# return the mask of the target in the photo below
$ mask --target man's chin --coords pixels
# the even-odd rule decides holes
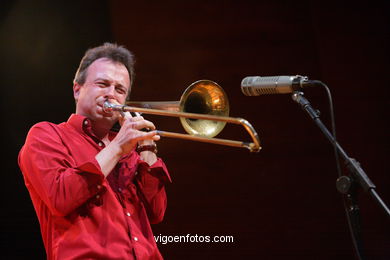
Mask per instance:
[[[118,119],[115,119],[116,116],[114,112],[106,112],[102,109],[98,109],[96,112],[97,116],[101,118],[114,118],[115,121],[116,120]]]
[[[102,121],[106,123],[104,124],[110,123],[114,124],[117,120],[118,122],[117,116],[113,113],[107,112],[109,113],[102,111],[97,111],[97,113],[95,113],[94,118],[95,121]]]
[[[106,121],[114,122],[118,121],[118,120],[117,116],[114,115],[109,113],[105,113],[101,115],[102,119]]]

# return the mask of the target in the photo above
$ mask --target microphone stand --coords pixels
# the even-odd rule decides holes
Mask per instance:
[[[385,212],[385,213],[390,218],[390,210],[375,191],[376,187],[369,178],[360,166],[359,162],[352,158],[350,158],[338,143],[319,118],[319,112],[312,107],[307,99],[303,96],[303,92],[299,91],[294,91],[292,95],[292,99],[301,106],[304,111],[306,111],[327,138],[335,148],[338,153],[344,160],[345,164],[350,172],[350,176],[341,176],[337,179],[336,184],[337,190],[344,195],[344,204],[349,226],[351,231],[351,234],[356,253],[359,259],[363,259],[363,244],[361,239],[360,220],[360,214],[356,196],[357,192],[356,184],[360,184],[363,189],[371,195],[378,204]]]

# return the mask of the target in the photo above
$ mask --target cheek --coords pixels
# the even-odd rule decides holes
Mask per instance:
[[[121,96],[120,101],[121,99],[121,103],[125,103],[126,99],[126,96]]]
[[[128,97],[129,97],[131,92],[130,93],[130,88],[126,94],[125,93],[123,97],[125,101],[126,101]]]
[[[82,93],[84,97],[84,98],[89,99],[93,99],[98,96],[103,94],[103,93],[102,89],[89,87],[89,88],[84,89],[83,93]]]
[[[116,96],[117,100],[121,103],[124,103],[126,100],[127,95],[125,94],[119,94],[119,92]]]
[[[96,97],[97,97],[96,93],[89,91],[81,91],[78,99],[78,103],[83,106],[89,106],[95,103],[96,103]]]

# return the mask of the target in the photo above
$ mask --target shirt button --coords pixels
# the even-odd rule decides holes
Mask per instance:
[[[123,190],[120,188],[118,188],[118,191],[121,192]]]
[[[133,241],[138,241],[138,238],[136,237],[132,238],[135,240]]]
[[[86,119],[84,122],[84,125],[88,125],[88,121]]]
[[[130,217],[132,215],[128,212],[125,214]]]
[[[96,198],[99,199],[100,197],[100,195],[96,195]]]
[[[102,144],[104,143],[100,142],[97,144],[101,147],[104,145]]]
[[[101,185],[97,185],[97,189],[101,189]]]

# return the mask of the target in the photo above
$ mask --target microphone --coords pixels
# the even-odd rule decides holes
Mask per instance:
[[[244,95],[249,96],[255,96],[271,94],[286,94],[303,89],[305,87],[312,86],[318,83],[318,81],[309,81],[306,76],[295,75],[297,76],[270,76],[264,77],[256,76],[246,77],[242,80],[241,85],[241,89]]]

